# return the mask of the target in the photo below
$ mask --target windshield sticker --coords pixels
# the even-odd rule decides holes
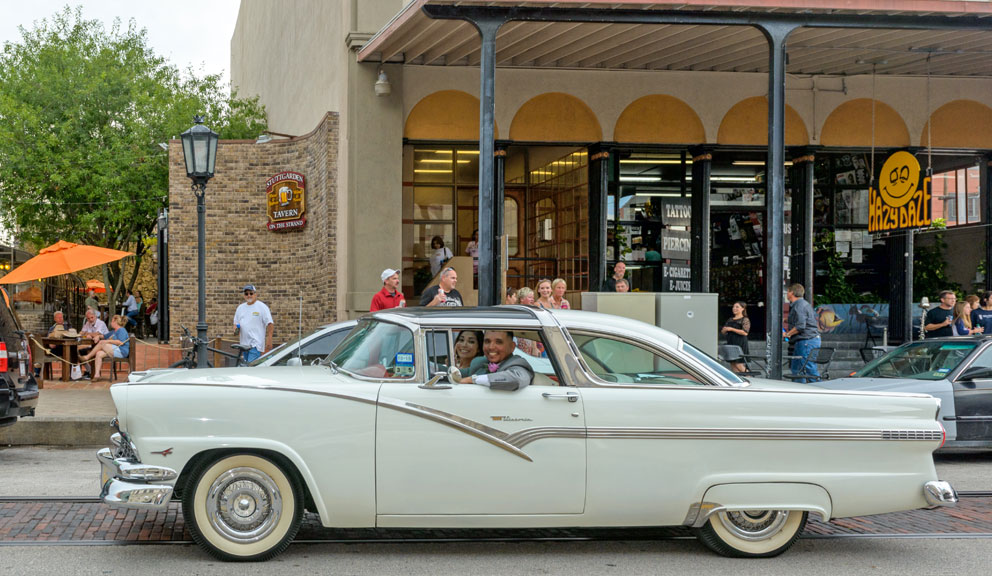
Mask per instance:
[[[937,370],[937,373],[946,373],[950,372],[951,369],[949,368],[941,368]]]
[[[940,350],[971,350],[976,346],[973,344],[945,344],[940,347]]]
[[[394,362],[396,366],[413,366],[414,362],[414,355],[411,353],[397,353],[395,357],[395,362]]]

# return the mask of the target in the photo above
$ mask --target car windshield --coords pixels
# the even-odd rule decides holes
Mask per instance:
[[[249,363],[249,366],[257,366],[265,364],[270,359],[282,351],[289,345],[296,346],[299,339],[292,340],[294,341],[281,344]]]
[[[332,353],[330,359],[338,368],[355,375],[372,378],[407,379],[415,376],[415,349],[413,333],[405,327],[381,321],[370,320],[362,321]]]
[[[747,383],[741,377],[733,372],[711,357],[685,341],[683,339],[680,344],[682,350],[698,361],[706,366],[734,385],[741,385]]]
[[[979,344],[973,341],[923,341],[906,344],[873,361],[856,373],[851,377],[890,378],[905,378],[921,380],[943,380],[964,361]]]

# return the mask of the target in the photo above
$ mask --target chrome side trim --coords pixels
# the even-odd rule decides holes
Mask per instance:
[[[724,506],[717,503],[709,502],[692,503],[689,508],[686,517],[683,522],[683,525],[695,528],[699,528],[705,525],[711,515],[718,512],[725,510]]]
[[[591,439],[681,439],[764,440],[857,440],[862,441],[885,440],[941,441],[941,432],[936,430],[898,430],[856,429],[844,430],[828,429],[716,428],[635,428],[613,427],[588,427],[586,436]]]
[[[450,427],[485,441],[528,461],[534,461],[514,443],[508,441],[509,435],[505,432],[453,414],[414,404],[384,399],[380,399],[379,406],[427,419]]]

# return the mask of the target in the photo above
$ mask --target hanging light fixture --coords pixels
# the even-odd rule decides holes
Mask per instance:
[[[374,89],[376,96],[388,96],[391,92],[391,84],[385,72],[382,68],[379,68],[377,81],[375,82]]]

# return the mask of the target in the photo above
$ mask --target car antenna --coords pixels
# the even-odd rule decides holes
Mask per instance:
[[[298,343],[297,358],[302,358],[302,322],[303,300],[303,293],[304,292],[300,291],[299,298],[299,310],[298,333]]]

